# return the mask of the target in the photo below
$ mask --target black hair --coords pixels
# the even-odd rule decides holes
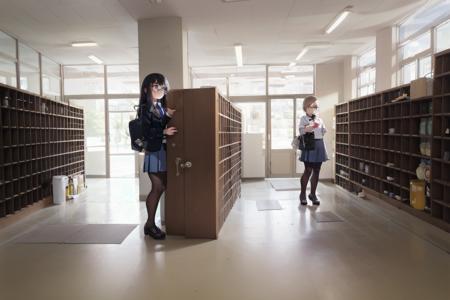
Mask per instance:
[[[157,84],[165,86],[165,94],[161,100],[160,101],[163,108],[167,108],[166,97],[166,93],[168,92],[169,88],[169,83],[165,76],[159,73],[151,73],[145,77],[142,83],[140,92],[139,109],[139,113],[146,104],[147,106],[148,98],[148,93],[151,93],[151,85],[153,84]]]

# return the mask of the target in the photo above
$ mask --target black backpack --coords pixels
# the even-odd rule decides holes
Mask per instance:
[[[144,150],[144,143],[143,130],[142,121],[140,117],[139,116],[139,112],[140,106],[139,105],[134,107],[137,111],[136,117],[135,119],[130,121],[129,124],[129,131],[131,142],[131,146],[132,150],[136,151],[141,152]]]

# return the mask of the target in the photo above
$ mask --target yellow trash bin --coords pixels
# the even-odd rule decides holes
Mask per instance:
[[[411,180],[410,183],[410,202],[411,206],[418,210],[424,210],[425,208],[425,181],[421,180]]]

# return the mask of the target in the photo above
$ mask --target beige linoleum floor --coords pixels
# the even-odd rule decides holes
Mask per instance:
[[[319,189],[322,205],[318,208],[298,207],[298,191],[276,192],[267,181],[244,182],[242,197],[234,207],[217,240],[189,240],[170,236],[166,241],[158,242],[144,237],[141,226],[135,229],[121,245],[76,245],[14,244],[13,239],[41,224],[76,223],[112,223],[143,224],[146,218],[144,203],[138,202],[138,182],[133,179],[89,179],[87,192],[75,202],[42,210],[15,224],[0,231],[0,300],[41,300],[164,299],[256,299],[298,300],[331,299],[369,299],[384,300],[391,299],[450,300],[450,235],[388,205],[358,199],[331,184],[320,184]],[[332,211],[345,221],[338,223],[317,223],[312,216],[317,211]],[[272,211],[257,211],[255,200],[279,200],[284,210]]]

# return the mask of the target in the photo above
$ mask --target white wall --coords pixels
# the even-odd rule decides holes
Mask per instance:
[[[358,79],[357,68],[357,56],[346,56],[343,60],[343,97],[338,101],[343,102],[348,101],[357,97],[357,83]]]
[[[320,105],[320,116],[323,120],[328,131],[324,138],[325,145],[327,149],[330,160],[323,164],[320,177],[322,179],[330,179],[334,178],[334,148],[335,130],[333,126],[334,124],[334,106],[341,101],[344,101],[344,61],[342,60],[338,62],[319,64],[316,67],[316,97],[318,98]]]

